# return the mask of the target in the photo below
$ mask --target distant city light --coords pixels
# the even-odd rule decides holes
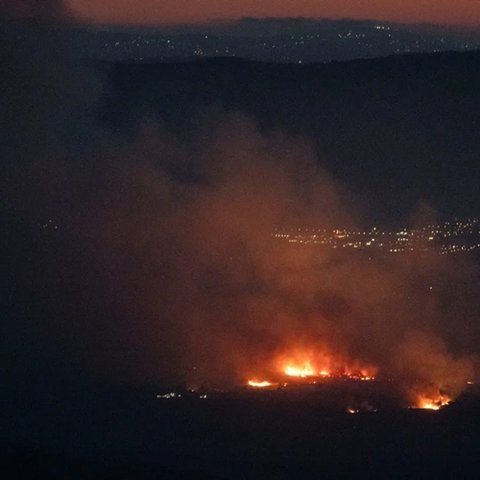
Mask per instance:
[[[280,229],[273,234],[275,238],[294,244],[308,244],[321,245],[335,249],[339,248],[383,252],[390,254],[395,254],[413,252],[432,252],[442,255],[458,253],[467,253],[480,249],[480,219],[457,220],[413,229],[404,228],[394,231],[383,231],[375,227],[367,231],[358,231],[343,229],[335,229],[331,230],[310,228]]]

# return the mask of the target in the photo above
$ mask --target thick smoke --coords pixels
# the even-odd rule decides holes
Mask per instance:
[[[372,258],[365,255],[305,246],[294,246],[273,237],[275,229],[300,226],[345,227],[359,229],[359,200],[320,167],[306,140],[285,137],[281,133],[259,134],[253,121],[239,114],[224,112],[202,116],[187,142],[161,126],[147,127],[114,163],[78,222],[86,257],[95,259],[112,317],[120,320],[112,333],[113,349],[127,352],[121,371],[143,380],[230,386],[242,382],[248,375],[270,372],[272,359],[283,351],[293,349],[326,350],[347,359],[377,365],[381,373],[458,393],[475,374],[473,360],[463,353],[469,345],[463,333],[473,319],[467,305],[474,300],[462,286],[477,283],[476,273],[465,259],[443,257],[427,253],[401,257]]]
[[[475,376],[473,356],[479,332],[475,325],[474,294],[479,279],[470,259],[438,256],[427,253],[377,258],[308,246],[294,246],[273,237],[274,229],[306,227],[362,229],[369,207],[325,171],[306,138],[291,138],[279,131],[260,132],[254,120],[240,113],[212,109],[199,115],[189,132],[177,132],[146,118],[126,140],[96,124],[92,112],[101,99],[91,73],[73,62],[63,48],[54,50],[59,34],[43,24],[41,29],[29,29],[30,50],[19,49],[10,59],[14,74],[4,73],[9,89],[1,96],[9,122],[1,133],[9,140],[4,168],[5,194],[2,211],[10,230],[3,251],[9,259],[4,277],[9,293],[4,303],[8,319],[5,349],[25,364],[20,369],[57,363],[98,378],[142,384],[236,385],[254,373],[269,373],[272,359],[289,347],[329,351],[351,360],[376,365],[382,374],[456,394]],[[44,61],[31,63],[41,53]]]

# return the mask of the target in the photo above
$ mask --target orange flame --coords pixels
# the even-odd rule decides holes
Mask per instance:
[[[266,381],[249,380],[247,383],[250,387],[259,388],[263,388],[275,386],[277,384]]]
[[[352,379],[365,381],[374,380],[377,370],[375,367],[361,363],[357,361],[351,362],[338,355],[333,355],[327,352],[323,349],[297,349],[290,350],[278,356],[276,361],[277,369],[283,374],[292,377],[302,378],[317,377],[347,377]]]
[[[437,411],[444,407],[452,402],[452,398],[445,394],[437,393],[439,394],[431,395],[421,394],[417,396],[415,406],[412,408],[423,409],[427,409]]]
[[[346,378],[356,381],[370,381],[375,379],[377,368],[362,362],[349,360],[346,356],[331,353],[326,347],[319,346],[292,346],[277,353],[265,366],[262,370],[264,373],[257,372],[257,375],[245,380],[247,386],[258,389],[273,387],[281,384],[286,385],[286,376],[301,382],[308,382],[314,384],[321,380]]]
[[[308,377],[315,376],[315,372],[310,362],[306,362],[305,364],[301,365],[287,365],[284,370],[284,373],[289,376],[304,378]]]

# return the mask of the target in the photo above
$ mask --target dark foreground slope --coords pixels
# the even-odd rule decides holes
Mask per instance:
[[[112,88],[110,101],[105,107],[104,117],[119,127],[128,125],[146,115],[161,118],[172,129],[187,128],[195,114],[211,107],[234,109],[252,116],[266,129],[278,128],[307,137],[315,144],[320,162],[371,202],[380,219],[402,216],[423,200],[447,215],[475,215],[480,206],[477,186],[480,181],[480,171],[476,168],[480,149],[478,126],[480,122],[480,52],[404,56],[342,63],[302,65],[267,64],[231,59],[208,60],[189,63],[141,64],[116,64],[110,71]]]
[[[6,417],[10,409],[2,409],[2,435],[0,439],[0,461],[7,478],[24,478],[77,479],[114,478],[199,480],[216,479],[247,479],[388,478],[478,478],[480,470],[480,422],[478,399],[467,397],[439,412],[407,410],[394,410],[352,415],[339,410],[318,408],[314,403],[293,399],[289,402],[275,402],[272,398],[184,399],[158,401],[152,392],[104,390],[95,392],[78,391],[75,395],[58,394],[37,398],[24,417]],[[9,425],[12,429],[9,438],[4,437]]]

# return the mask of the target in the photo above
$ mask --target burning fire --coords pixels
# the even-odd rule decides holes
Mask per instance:
[[[313,349],[307,350],[295,350],[286,354],[280,355],[275,362],[276,368],[281,374],[291,377],[295,377],[303,379],[312,377],[323,378],[331,377],[333,378],[346,377],[355,380],[361,380],[365,381],[374,380],[377,369],[371,366],[367,366],[356,362],[350,362],[339,356],[332,355],[321,350],[317,351]]]
[[[418,395],[415,405],[413,408],[434,410],[436,411],[449,404],[452,402],[452,398],[445,394],[437,393],[439,394],[431,396],[423,394]]]
[[[347,378],[352,380],[365,381],[374,380],[377,370],[374,366],[362,364],[358,361],[350,362],[337,355],[333,355],[327,352],[323,349],[305,348],[294,348],[275,356],[272,360],[266,367],[275,380],[269,379],[258,380],[259,377],[247,380],[246,384],[251,387],[256,388],[267,388],[280,384],[277,382],[283,382],[287,379],[281,377],[291,377],[315,383],[320,379],[333,378]]]
[[[287,349],[274,355],[262,368],[263,373],[259,372],[246,381],[247,386],[254,389],[284,388],[290,383],[305,383],[312,384],[323,383],[329,380],[334,380],[362,382],[376,380],[377,368],[369,364],[356,360],[351,360],[346,356],[335,354],[323,348],[302,348],[297,347]],[[408,393],[410,408],[437,411],[453,402],[455,395],[445,393],[444,389],[437,384],[418,384],[410,386]],[[377,412],[376,408],[365,402],[358,405],[349,405],[345,411],[352,415],[361,412]],[[468,384],[474,383],[468,380]]]
[[[284,370],[284,373],[288,376],[298,377],[303,378],[315,376],[315,372],[313,368],[310,363],[311,362],[307,362],[303,365],[298,366],[292,365],[287,365]]]
[[[263,388],[275,386],[277,384],[268,381],[264,381],[250,380],[246,383],[251,387],[258,388]]]
[[[273,388],[281,390],[288,388],[292,394],[302,390],[302,385],[322,384],[326,386],[330,382],[336,386],[344,385],[340,390],[350,391],[369,396],[372,391],[376,391],[376,387],[372,390],[368,388],[364,389],[351,383],[375,381],[377,377],[378,368],[371,364],[351,357],[346,354],[335,352],[325,346],[302,343],[285,347],[275,353],[261,365],[260,370],[250,371],[250,376],[245,378],[245,384],[248,388],[268,390]],[[398,394],[402,393],[407,402],[404,406],[413,409],[419,409],[437,411],[452,403],[461,390],[460,385],[464,387],[473,384],[472,377],[465,377],[456,383],[451,381],[430,381],[428,375],[414,379],[410,377],[387,377],[383,372],[382,379],[378,384],[379,391],[386,393],[386,389],[392,390],[392,401],[399,401]],[[347,414],[369,413],[377,411],[377,407],[364,400],[360,403],[342,404]],[[324,386],[318,386],[318,392],[323,392]],[[309,386],[304,391],[314,392]]]

